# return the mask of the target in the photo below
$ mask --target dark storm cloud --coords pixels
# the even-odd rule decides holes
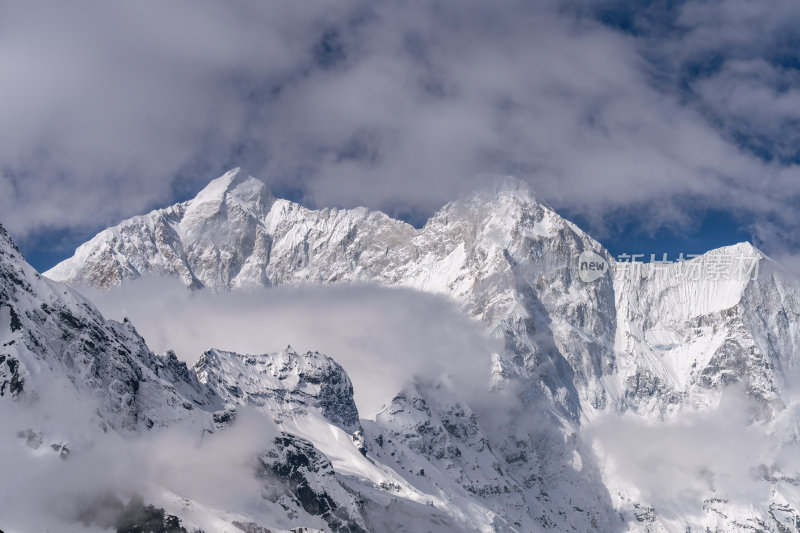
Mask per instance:
[[[41,228],[96,228],[195,190],[227,166],[241,165],[280,191],[292,190],[309,205],[367,205],[394,213],[425,215],[473,184],[480,172],[512,173],[531,182],[542,196],[558,206],[580,211],[597,225],[617,209],[639,210],[646,226],[691,224],[691,209],[709,207],[767,217],[784,230],[798,226],[793,202],[800,194],[798,170],[789,156],[795,148],[796,72],[768,41],[771,30],[785,30],[798,9],[783,1],[767,10],[742,1],[684,3],[625,24],[608,25],[610,19],[574,3],[465,0],[451,3],[317,2],[135,2],[19,3],[0,6],[0,210],[4,224],[22,238]],[[726,50],[738,51],[734,61],[707,61]],[[774,159],[753,148],[756,140],[775,151]]]

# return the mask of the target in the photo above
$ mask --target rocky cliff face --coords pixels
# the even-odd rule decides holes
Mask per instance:
[[[484,405],[466,406],[426,385],[402,391],[374,422],[362,423],[366,455],[403,478],[395,502],[431,501],[434,508],[479,529],[609,531],[748,530],[791,531],[800,506],[793,488],[796,475],[755,475],[773,487],[769,505],[744,507],[730,502],[710,484],[695,497],[701,514],[653,507],[636,487],[617,479],[580,437],[581,425],[607,414],[623,414],[648,425],[679,422],[691,412],[715,409],[726,386],[740,383],[756,407],[750,417],[780,442],[796,442],[800,433],[791,377],[798,364],[800,301],[798,282],[748,244],[724,248],[682,263],[632,266],[614,261],[601,245],[540,201],[525,184],[510,178],[495,179],[485,189],[446,205],[420,229],[363,208],[311,210],[273,197],[264,184],[237,169],[210,183],[195,199],[124,222],[97,235],[46,275],[69,284],[108,288],[134,277],[169,274],[179,276],[187,286],[226,290],[279,285],[362,282],[409,287],[450,297],[504,343],[486,383],[497,394],[512,397],[500,412]],[[201,376],[228,405],[269,395],[269,411],[286,412],[276,401],[284,387],[271,355],[251,359],[229,358],[229,365]],[[343,406],[326,408],[321,390],[310,380],[311,389],[291,399],[299,405],[314,405],[333,426],[349,432],[357,427]],[[325,454],[326,439],[314,438],[311,419],[295,418],[289,431],[312,442]],[[579,258],[589,252],[608,269],[592,281],[582,281]],[[354,457],[361,480],[380,477]],[[248,368],[263,368],[268,379],[243,377]],[[446,493],[453,503],[442,505],[436,495]]]
[[[27,264],[4,232],[0,234],[0,385],[0,395],[19,402],[34,401],[53,383],[67,380],[72,386],[70,391],[96,400],[100,405],[98,423],[119,430],[140,430],[168,424],[187,417],[194,408],[214,409],[216,397],[199,384],[196,377],[172,356],[153,355],[131,324],[105,320],[90,302],[72,290],[41,276]]]

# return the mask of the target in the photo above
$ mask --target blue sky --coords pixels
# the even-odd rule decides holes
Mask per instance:
[[[0,4],[0,86],[0,218],[35,267],[47,269],[96,232],[127,217],[188,198],[229,167],[240,166],[267,182],[276,193],[312,207],[365,205],[419,223],[439,207],[473,186],[481,173],[511,174],[529,182],[541,197],[604,243],[612,253],[694,253],[747,239],[788,264],[799,264],[800,240],[800,5],[794,0],[763,2],[743,0],[521,2],[512,0],[420,3],[401,7],[390,2],[340,1],[218,3],[213,1],[44,3]]]

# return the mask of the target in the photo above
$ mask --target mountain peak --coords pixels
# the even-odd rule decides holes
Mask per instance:
[[[764,253],[748,241],[744,241],[731,245],[724,246],[710,250],[696,258],[698,260],[713,263],[719,266],[725,266],[732,271],[737,268],[758,271],[758,266],[764,260],[769,258]],[[744,281],[748,280],[750,276],[739,276]]]
[[[487,197],[485,196],[498,197],[508,195],[521,199],[538,203],[543,203],[536,194],[532,186],[527,182],[519,178],[509,175],[488,174],[480,176],[479,186],[474,191],[472,196]]]
[[[760,250],[748,241],[744,241],[731,245],[725,246],[709,251],[708,254],[715,255],[714,254],[735,256],[739,257],[742,256],[762,258],[766,257]]]
[[[207,186],[200,191],[190,203],[197,204],[222,201],[228,195],[244,199],[253,195],[253,193],[267,193],[268,196],[272,196],[265,183],[251,176],[245,171],[239,167],[235,167],[219,177],[210,181]]]
[[[214,216],[226,205],[235,205],[250,213],[257,218],[261,218],[268,210],[275,199],[265,183],[251,176],[241,168],[237,167],[213,180],[192,199],[187,204],[182,225],[191,232],[193,228],[202,227],[203,221]]]

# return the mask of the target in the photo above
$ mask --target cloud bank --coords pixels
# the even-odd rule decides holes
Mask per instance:
[[[170,348],[191,365],[210,347],[250,354],[260,354],[282,350],[289,344],[298,352],[318,351],[331,357],[344,367],[353,382],[356,403],[363,418],[373,415],[414,377],[445,379],[465,397],[487,387],[490,374],[491,353],[499,350],[479,323],[465,316],[449,300],[408,289],[390,289],[367,285],[348,285],[328,287],[278,287],[246,293],[234,292],[188,291],[180,281],[170,278],[135,280],[105,292],[85,291],[106,317],[121,320],[128,317],[153,350],[162,353]]]
[[[797,442],[783,440],[792,433],[785,433],[780,424],[772,428],[752,422],[751,414],[754,406],[741,387],[733,386],[725,390],[717,407],[709,410],[685,413],[679,420],[652,422],[629,414],[621,415],[607,414],[581,428],[581,435],[595,450],[607,476],[633,488],[668,520],[703,514],[702,502],[712,495],[729,501],[734,505],[769,505],[775,478],[797,476],[800,471]]]
[[[756,6],[751,1],[683,2],[661,9],[628,2],[602,2],[591,8],[582,2],[466,1],[402,5],[386,2],[312,0],[308,2],[139,2],[128,4],[82,0],[66,6],[59,2],[5,3],[0,7],[0,84],[5,90],[0,106],[0,207],[7,228],[22,239],[41,231],[98,228],[193,193],[228,166],[240,165],[309,206],[364,204],[399,216],[423,217],[470,185],[474,175],[486,172],[509,173],[527,180],[551,203],[583,213],[597,225],[620,210],[636,214],[646,225],[688,227],[696,209],[717,208],[770,222],[790,237],[788,241],[766,230],[756,234],[766,247],[798,248],[796,203],[800,192],[796,105],[800,84],[790,31],[799,11],[792,0]]]

